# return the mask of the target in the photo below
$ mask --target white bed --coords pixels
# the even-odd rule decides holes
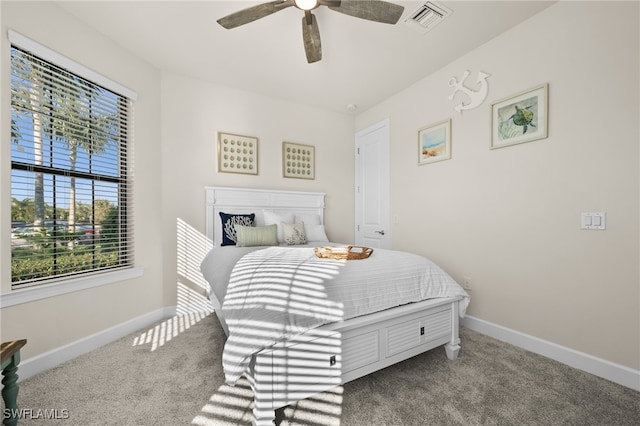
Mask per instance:
[[[244,293],[240,300],[231,300],[238,290],[255,292],[255,287],[248,291],[246,275],[252,279],[265,269],[247,269],[248,265],[261,264],[260,268],[277,267],[280,258],[299,276],[299,270],[317,271],[318,276],[328,275],[327,268],[333,268],[341,280],[357,280],[360,267],[363,275],[370,267],[398,263],[399,255],[406,256],[409,262],[432,262],[411,254],[376,249],[369,260],[338,261],[318,259],[311,255],[313,246],[329,245],[326,241],[310,241],[308,245],[294,248],[270,247],[220,247],[222,230],[220,213],[239,214],[255,213],[255,226],[265,225],[265,215],[278,214],[302,218],[316,217],[316,223],[324,225],[324,194],[320,193],[237,188],[206,187],[206,232],[214,247],[203,263],[203,273],[212,286],[210,297],[221,324],[228,337],[223,360],[228,382],[243,373],[254,390],[254,424],[273,424],[276,409],[368,374],[444,344],[447,357],[452,360],[456,358],[460,349],[458,330],[459,318],[465,312],[469,296],[445,273],[434,264],[428,276],[448,290],[418,288],[421,296],[411,295],[413,302],[398,300],[399,305],[360,315],[356,309],[344,319],[334,312],[349,311],[347,302],[334,303],[332,291],[342,291],[343,282],[333,283],[334,277],[325,280],[312,276],[311,281],[321,283],[327,306],[298,304],[298,310],[323,310],[313,321],[303,327],[287,328],[280,337],[266,338],[269,330],[257,332],[272,318],[262,318],[266,309],[257,310]],[[376,292],[377,272],[361,278]],[[272,310],[281,311],[278,301],[283,296],[266,291],[274,301]],[[222,260],[229,256],[240,260],[237,264],[221,267]],[[240,321],[236,315],[244,310],[254,316]],[[289,318],[296,315],[289,311],[275,314]],[[227,280],[221,290],[217,285],[224,276]],[[237,365],[243,366],[235,374],[228,371]],[[243,333],[252,329],[254,338],[250,339]],[[423,277],[413,280],[425,286]],[[386,284],[380,273],[380,288]],[[290,259],[302,259],[294,265]],[[392,295],[385,295],[383,299],[393,299]]]

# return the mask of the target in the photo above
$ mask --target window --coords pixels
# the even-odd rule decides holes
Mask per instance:
[[[12,288],[19,288],[60,279],[133,267],[133,255],[131,210],[127,155],[128,123],[130,119],[131,99],[79,75],[11,42],[11,219]]]

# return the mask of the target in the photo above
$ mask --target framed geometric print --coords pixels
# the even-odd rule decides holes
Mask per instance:
[[[315,150],[314,146],[287,142],[283,142],[282,149],[283,177],[289,178],[310,179],[315,179]]]
[[[254,137],[218,132],[218,172],[236,173],[258,175],[258,138]]]

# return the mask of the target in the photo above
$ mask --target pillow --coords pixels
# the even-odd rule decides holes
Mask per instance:
[[[239,247],[266,246],[271,246],[278,245],[277,237],[276,233],[277,229],[276,225],[260,226],[251,226],[235,225],[235,229],[237,237],[237,241],[236,245]]]
[[[237,224],[247,226],[254,226],[255,215],[254,213],[248,214],[230,214],[219,212],[222,224],[222,240],[221,245],[223,246],[236,244],[236,231],[234,227]]]
[[[324,225],[309,225],[305,223],[304,226],[306,238],[309,241],[318,241],[327,242],[329,241],[326,234],[325,230]]]
[[[320,220],[320,216],[317,214],[296,214],[295,217],[295,223],[303,223],[306,225],[319,225],[321,224]]]
[[[282,214],[267,210],[263,210],[263,214],[265,225],[270,225],[275,224],[277,227],[277,238],[280,243],[284,242],[284,237],[281,223],[294,223],[294,217],[293,213],[286,213]]]
[[[297,245],[306,244],[307,242],[304,225],[303,223],[282,223],[283,230],[284,242],[288,245]]]

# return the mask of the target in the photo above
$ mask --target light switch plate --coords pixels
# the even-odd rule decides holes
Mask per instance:
[[[606,229],[606,212],[583,212],[581,215],[581,229],[590,230],[602,230]]]

